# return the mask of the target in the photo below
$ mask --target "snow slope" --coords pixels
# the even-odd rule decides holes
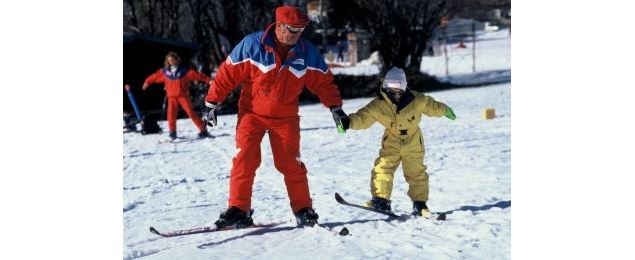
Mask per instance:
[[[459,85],[474,85],[499,83],[511,81],[511,37],[508,30],[499,30],[501,31],[477,33],[475,74],[472,70],[473,61],[472,54],[472,41],[465,41],[467,48],[457,48],[457,44],[447,45],[448,59],[448,75],[446,75],[446,59],[445,55],[433,56],[423,56],[419,70],[433,76],[441,81]],[[333,74],[357,75],[374,75],[380,72],[378,65],[371,64],[367,61],[363,61],[352,67],[342,67],[332,68]]]
[[[287,258],[316,259],[361,259],[365,258],[402,259],[509,259],[511,253],[511,83],[476,88],[451,90],[429,93],[433,97],[452,106],[457,115],[457,120],[424,117],[421,124],[426,144],[426,163],[430,177],[430,206],[433,212],[449,212],[447,221],[417,219],[386,221],[382,215],[340,205],[335,202],[333,194],[338,191],[347,201],[360,203],[370,198],[370,170],[377,155],[383,130],[378,124],[365,131],[350,131],[343,135],[337,133],[328,110],[318,104],[300,107],[302,135],[302,158],[309,171],[309,181],[314,207],[320,216],[319,220],[325,227],[296,229],[282,177],[274,168],[268,137],[263,138],[262,149],[263,159],[255,180],[252,205],[255,210],[254,219],[256,223],[287,221],[282,225],[271,228],[220,232],[163,239],[149,232],[148,227],[153,226],[162,231],[210,225],[226,207],[228,190],[228,176],[234,151],[235,115],[219,116],[220,126],[210,132],[217,138],[175,144],[158,142],[167,138],[167,134],[155,135],[124,134],[123,187],[124,259],[271,259]],[[406,194],[407,186],[400,167],[395,176],[393,195],[393,210],[398,213],[409,213],[412,204]],[[178,120],[179,136],[195,138],[196,128],[189,119]],[[344,110],[350,114],[369,102],[370,98],[345,100]],[[493,120],[481,119],[481,110],[487,107],[496,108],[497,117]],[[345,226],[350,230],[350,235],[342,237],[334,234]]]
[[[477,34],[476,49],[476,68],[477,72],[506,70],[511,70],[511,38],[507,29],[498,31],[481,33]],[[450,76],[462,75],[472,73],[473,58],[472,55],[472,40],[465,42],[466,48],[458,48],[456,43],[447,46],[449,62],[448,66]],[[424,56],[421,63],[421,71],[437,76],[445,76],[445,55],[440,55],[435,57]]]

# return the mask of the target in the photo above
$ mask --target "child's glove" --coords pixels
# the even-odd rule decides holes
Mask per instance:
[[[457,119],[456,118],[456,116],[453,111],[452,108],[446,105],[446,109],[445,116],[450,119],[453,120]]]

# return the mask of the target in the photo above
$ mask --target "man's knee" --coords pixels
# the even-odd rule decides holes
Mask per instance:
[[[246,170],[254,170],[258,168],[261,162],[260,150],[254,151],[255,150],[237,148],[236,153],[233,159],[234,168],[238,168]]]
[[[274,154],[274,165],[277,170],[283,173],[302,173],[302,172],[306,173],[306,168],[299,155],[295,155],[297,156],[286,154],[287,155]]]

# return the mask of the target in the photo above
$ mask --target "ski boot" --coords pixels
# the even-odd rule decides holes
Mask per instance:
[[[210,137],[210,134],[206,131],[208,130],[204,130],[198,133],[198,137],[199,139],[201,138],[205,138]]]
[[[169,132],[169,136],[170,140],[175,140],[177,137],[176,132]]]
[[[317,213],[311,208],[306,208],[302,209],[296,213],[295,214],[298,226],[308,226],[312,227],[316,224],[319,217]]]
[[[245,212],[238,208],[239,207],[232,206],[223,213],[220,214],[219,219],[215,223],[216,227],[220,229],[230,226],[237,227],[246,227],[254,225],[253,221],[251,217],[253,213],[253,210],[250,210],[250,212]]]
[[[374,197],[370,200],[372,201],[367,201],[365,205],[368,207],[383,211],[390,212],[391,212],[391,201],[387,199],[378,197]]]
[[[413,213],[411,213],[415,216],[421,216],[425,218],[431,218],[432,216],[431,212],[430,211],[427,206],[425,201],[414,201],[413,204]]]

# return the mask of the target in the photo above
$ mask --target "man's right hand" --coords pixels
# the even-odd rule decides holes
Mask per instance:
[[[144,84],[142,86],[142,90],[146,90],[149,86],[150,85],[144,82]]]
[[[203,117],[203,120],[208,126],[213,127],[217,125],[217,117],[215,111],[218,105],[216,102],[212,102],[206,101],[205,104],[208,109]]]

